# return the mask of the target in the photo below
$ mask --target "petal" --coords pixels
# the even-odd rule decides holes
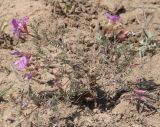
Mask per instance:
[[[18,65],[18,69],[21,70],[25,69],[25,68],[27,65],[29,61],[30,60],[25,57],[27,56],[24,56],[20,58],[21,59],[17,61],[16,60],[15,65]]]
[[[18,20],[14,19],[12,20],[13,30],[13,34],[17,36],[20,36],[19,24]]]
[[[25,16],[27,17],[24,17],[18,20],[18,19],[13,18],[12,20],[13,30],[13,34],[18,37],[20,37],[24,35],[24,34],[28,34],[27,23],[29,19],[29,17]]]
[[[17,20],[13,18],[12,21],[12,23],[13,27],[17,29],[18,28],[18,24]]]
[[[116,15],[113,15],[111,18],[112,21],[115,22],[119,21],[120,17]]]
[[[23,58],[22,56],[20,60],[23,65],[27,65],[28,61],[29,60],[25,57],[27,56],[23,56]]]
[[[146,91],[142,90],[134,90],[135,93],[139,95],[146,95],[147,94]]]
[[[26,80],[28,80],[32,79],[33,75],[32,73],[28,73],[30,74],[25,74],[24,79]]]
[[[11,55],[13,55],[20,56],[21,54],[22,53],[17,50],[13,50],[12,52],[11,50]]]
[[[108,19],[109,20],[115,23],[116,22],[120,20],[120,16],[116,15],[112,15],[108,13],[105,14]]]
[[[108,18],[112,17],[111,16],[111,13],[110,15],[107,11],[105,14],[107,17]]]
[[[19,61],[17,61],[14,63],[15,65],[19,64]]]
[[[30,17],[26,16],[22,18],[23,22],[27,23],[29,19],[29,18]]]

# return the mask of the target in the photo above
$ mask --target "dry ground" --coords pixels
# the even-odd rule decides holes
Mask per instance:
[[[135,106],[131,104],[128,97],[132,91],[126,92],[118,97],[111,108],[103,110],[101,110],[97,107],[91,110],[86,107],[81,109],[80,106],[63,103],[56,104],[57,106],[51,109],[46,104],[39,107],[32,102],[26,95],[23,100],[29,104],[26,107],[22,108],[22,103],[20,102],[22,93],[27,93],[30,85],[36,93],[43,91],[51,91],[55,88],[51,88],[47,83],[42,83],[35,81],[26,81],[24,82],[20,80],[18,75],[12,70],[11,65],[16,59],[10,55],[11,48],[2,46],[0,49],[0,91],[5,90],[11,86],[4,97],[4,101],[0,102],[0,127],[62,127],[60,126],[69,127],[75,126],[82,127],[156,127],[160,127],[160,104],[159,99],[160,91],[159,93],[160,75],[160,57],[159,53],[151,57],[147,56],[142,59],[138,58],[135,58],[134,62],[139,64],[143,63],[143,66],[133,66],[131,72],[125,77],[127,81],[121,86],[126,86],[136,84],[140,78],[145,78],[142,83],[153,86],[155,89],[150,91],[150,93],[154,98],[153,102],[149,102],[155,109],[148,108],[141,113],[137,113]],[[56,32],[61,28],[67,28],[68,32],[62,33],[65,35],[56,35],[55,40],[63,38],[64,42],[69,44],[71,47],[75,47],[83,41],[85,44],[80,46],[86,46],[94,42],[95,33],[98,29],[96,25],[98,21],[103,26],[105,26],[105,20],[104,13],[106,9],[112,12],[120,11],[121,21],[127,30],[137,33],[141,32],[147,17],[151,19],[147,25],[147,30],[154,34],[156,36],[157,40],[160,39],[160,0],[88,0],[87,2],[84,0],[79,0],[78,5],[75,5],[75,10],[70,9],[65,13],[65,4],[60,2],[60,4],[63,8],[65,14],[61,14],[61,11],[58,7],[58,0],[54,4],[50,4],[53,0],[0,0],[0,22],[4,21],[4,25],[6,25],[5,32],[12,35],[11,29],[11,21],[13,17],[18,17],[29,16],[29,23],[33,23],[41,22],[38,28]],[[37,54],[37,42],[34,42],[34,39],[28,38],[25,43],[20,42],[12,48]],[[50,45],[46,44],[48,42],[42,42],[41,49],[48,59],[54,59],[58,51]],[[57,70],[51,69],[44,69],[41,74],[40,81],[46,82],[54,78],[53,72]],[[113,81],[112,81],[104,86],[105,91],[108,91],[114,94],[120,86]],[[43,61],[39,60],[40,63],[44,68]],[[108,78],[106,76],[105,81],[107,82]],[[63,78],[64,82],[68,79]],[[97,15],[96,11],[100,11]],[[107,99],[103,101],[106,103]],[[111,76],[109,77],[116,78]]]

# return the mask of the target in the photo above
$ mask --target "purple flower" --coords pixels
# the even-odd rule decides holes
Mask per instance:
[[[29,74],[25,74],[24,78],[25,80],[29,80],[32,79],[33,75],[33,73],[27,73]]]
[[[13,55],[18,56],[18,57],[22,55],[20,51],[16,50],[12,50],[14,51],[11,51],[11,55]]]
[[[120,16],[116,15],[112,15],[107,12],[105,14],[109,21],[113,22],[114,23],[118,22],[120,20]]]
[[[28,34],[27,23],[29,18],[27,17],[25,17],[21,19],[17,19],[13,18],[12,21],[13,30],[13,34],[18,37],[24,37],[25,34]]]
[[[18,65],[18,69],[22,71],[23,70],[24,70],[26,66],[27,66],[29,62],[29,58],[28,58],[25,56],[24,56],[20,58],[21,59],[17,61],[16,60],[15,65]]]

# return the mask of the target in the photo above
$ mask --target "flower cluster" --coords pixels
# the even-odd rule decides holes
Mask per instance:
[[[30,53],[26,53],[18,51],[19,50],[15,50],[10,53],[13,55],[19,57],[19,60],[14,63],[13,65],[17,71],[20,71],[24,73],[24,79],[27,80],[31,79],[33,76],[37,75],[38,69],[39,69],[38,67],[33,65],[33,64],[33,63],[31,64],[31,54]],[[20,38],[25,39],[26,35],[32,35],[30,34],[29,33],[28,28],[27,24],[28,24],[29,17],[25,16],[25,17],[19,19],[13,18],[11,24],[12,22],[13,31],[13,35],[16,37]],[[32,66],[30,65],[32,65],[34,66],[30,67]]]
[[[24,17],[21,19],[16,19],[14,18],[12,19],[13,33],[16,37],[20,37],[23,38],[28,34],[29,34],[28,30],[27,25],[29,18],[28,17]]]
[[[26,72],[27,69],[30,65],[31,54],[30,53],[26,53],[18,51],[19,50],[15,50],[11,52],[11,54],[16,56],[19,57],[19,60],[14,63],[15,68],[19,71]],[[24,74],[24,79],[27,80],[31,79],[33,76],[33,72],[29,72]]]
[[[144,90],[134,90],[132,95],[132,99],[137,100],[142,102],[146,102],[147,101],[146,98],[147,94],[148,95],[146,91]]]
[[[22,71],[23,70],[26,68],[29,62],[29,58],[28,58],[25,56],[24,56],[20,58],[21,59],[17,61],[16,60],[15,65],[18,65],[18,69]]]
[[[116,41],[120,43],[126,40],[129,36],[129,31],[125,31],[120,22],[119,23],[120,19],[120,16],[118,15],[112,15],[107,12],[106,11],[105,15],[109,21],[108,26],[107,24],[108,28],[107,27],[108,31],[107,29],[108,32],[107,33],[109,34],[113,32],[115,35],[116,33]]]
[[[115,23],[119,21],[120,20],[120,16],[116,15],[112,15],[107,12],[106,14],[105,12],[105,14],[107,18],[110,22]]]

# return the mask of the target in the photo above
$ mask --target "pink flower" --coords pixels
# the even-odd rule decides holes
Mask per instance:
[[[134,93],[138,95],[143,95],[141,96],[146,95],[146,91],[142,90],[134,90]]]
[[[120,43],[126,40],[129,36],[129,31],[120,31],[116,37],[117,41]]]
[[[116,15],[112,15],[107,12],[105,13],[107,14],[105,14],[109,21],[112,21],[110,22],[115,23],[119,21],[120,20],[120,16]]]
[[[18,37],[25,37],[23,36],[29,33],[27,27],[27,23],[29,18],[27,17],[25,17],[21,19],[17,19],[13,18],[12,21],[13,30],[13,34]]]
[[[25,56],[24,56],[19,59],[21,60],[16,61],[15,64],[16,65],[18,66],[18,69],[22,71],[23,70],[26,68],[29,62],[29,58],[28,58]]]
[[[147,101],[146,96],[147,96],[147,92],[144,90],[140,90],[136,89],[138,90],[134,90],[132,95],[134,99],[141,100],[139,101],[146,102]]]

